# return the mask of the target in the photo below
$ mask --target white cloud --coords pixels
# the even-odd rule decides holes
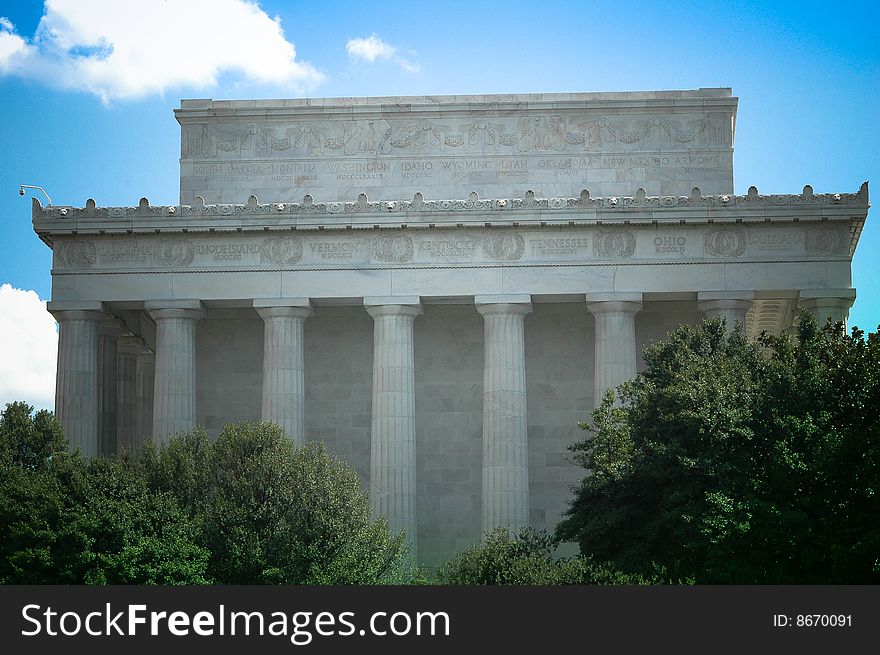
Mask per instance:
[[[346,51],[351,59],[360,59],[372,63],[378,59],[385,60],[393,59],[403,70],[412,73],[417,73],[421,70],[418,64],[400,56],[398,48],[382,40],[378,34],[374,33],[367,37],[361,37],[350,39],[346,44]]]
[[[35,291],[18,289],[5,282],[0,287],[0,410],[9,402],[23,400],[41,409],[53,409],[54,404],[56,359],[58,338],[55,319],[46,309],[46,305]]]
[[[0,19],[0,72],[46,81],[58,87],[89,91],[105,101],[143,97],[177,87],[209,88],[217,84],[218,78],[223,72],[239,74],[249,81],[274,85],[297,91],[309,90],[322,81],[325,76],[308,63],[297,60],[294,44],[287,40],[279,18],[270,18],[256,3],[245,0],[187,0],[183,3],[154,0],[46,0],[44,12],[34,37],[26,40],[17,34],[8,19]]]
[[[395,47],[383,41],[376,33],[366,38],[356,38],[349,40],[346,44],[346,49],[350,57],[363,59],[369,62],[374,62],[377,58],[384,59],[389,59],[397,52]]]
[[[6,18],[0,17],[0,73],[9,71],[9,66],[8,62],[12,61],[15,56],[27,50],[27,44],[21,37],[14,33],[14,25]]]
[[[412,62],[402,58],[397,58],[397,62],[400,67],[404,70],[410,73],[420,73],[420,66],[417,62]]]

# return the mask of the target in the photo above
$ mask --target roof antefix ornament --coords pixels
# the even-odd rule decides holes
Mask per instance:
[[[151,206],[147,198],[141,198],[136,207],[98,207],[93,199],[88,199],[83,208],[50,205],[44,208],[37,198],[32,199],[33,220],[46,219],[140,217],[169,217],[294,214],[298,215],[385,214],[400,212],[512,212],[520,210],[617,210],[621,209],[710,207],[736,209],[762,206],[835,205],[853,205],[866,208],[869,204],[868,183],[864,182],[857,193],[815,194],[811,185],[806,185],[801,194],[760,194],[755,186],[751,186],[745,195],[703,195],[696,186],[688,196],[648,196],[643,188],[637,189],[634,196],[593,197],[586,188],[576,197],[539,198],[529,189],[522,198],[481,199],[477,192],[470,193],[467,199],[425,200],[423,193],[416,193],[411,200],[392,200],[370,201],[364,193],[352,202],[317,202],[307,193],[301,202],[284,202],[262,203],[252,194],[244,204],[206,204],[200,195],[193,205]]]

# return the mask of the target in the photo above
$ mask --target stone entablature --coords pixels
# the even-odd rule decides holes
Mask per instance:
[[[609,196],[641,185],[651,193],[686,193],[694,185],[719,194],[733,191],[732,152],[737,101],[728,88],[662,92],[346,98],[299,101],[238,101],[184,100],[174,114],[181,126],[181,203],[192,203],[198,195],[210,202],[232,202],[246,191],[287,201],[309,193],[318,201],[354,200],[361,192],[384,200],[421,190],[428,198],[461,197],[470,190],[492,197],[521,196],[529,188],[544,196],[572,194],[587,185]]]

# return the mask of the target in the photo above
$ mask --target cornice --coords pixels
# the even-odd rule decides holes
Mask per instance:
[[[704,109],[736,113],[738,98],[732,95],[730,88],[705,88],[693,90],[622,92],[456,95],[360,97],[240,100],[189,99],[181,101],[181,107],[174,110],[175,117],[181,125],[216,120],[251,118],[265,121],[284,120],[292,118],[384,114],[414,114],[427,116],[437,114],[464,113],[529,112],[579,110],[643,110],[647,108],[667,108],[671,110]]]
[[[308,194],[299,202],[262,203],[252,194],[244,204],[205,204],[201,197],[195,205],[152,205],[143,197],[136,207],[100,207],[90,198],[82,208],[67,206],[44,206],[33,197],[32,215],[34,230],[49,244],[54,234],[88,234],[184,232],[253,232],[283,230],[331,230],[460,227],[512,227],[536,225],[702,223],[786,223],[802,221],[850,221],[852,234],[851,253],[855,248],[870,206],[866,181],[856,193],[815,194],[808,184],[801,194],[760,194],[754,185],[745,195],[704,195],[695,187],[689,196],[648,196],[642,188],[632,196],[593,197],[586,189],[578,197],[540,198],[529,190],[523,198],[481,199],[475,191],[465,200],[425,200],[420,192],[410,200],[371,201],[363,194],[354,202],[317,202]]]

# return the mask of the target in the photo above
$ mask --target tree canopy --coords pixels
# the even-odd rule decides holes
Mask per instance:
[[[797,339],[764,335],[757,342],[746,339],[740,327],[727,331],[721,319],[678,328],[664,341],[645,349],[645,369],[615,393],[609,392],[584,428],[588,436],[571,447],[579,463],[589,470],[557,530],[557,538],[578,542],[582,553],[607,561],[625,570],[647,572],[658,564],[674,578],[691,578],[700,583],[880,583],[880,355],[880,337],[854,329],[847,335],[839,323],[819,327],[806,311],[800,317]]]
[[[0,583],[109,584],[203,584],[207,583],[366,584],[409,581],[411,566],[402,534],[390,535],[384,520],[371,520],[368,500],[353,469],[313,442],[298,449],[279,427],[265,422],[226,426],[215,442],[199,430],[174,436],[164,445],[149,443],[143,450],[112,458],[86,459],[69,450],[56,419],[48,412],[35,413],[25,403],[8,404],[0,419]]]

